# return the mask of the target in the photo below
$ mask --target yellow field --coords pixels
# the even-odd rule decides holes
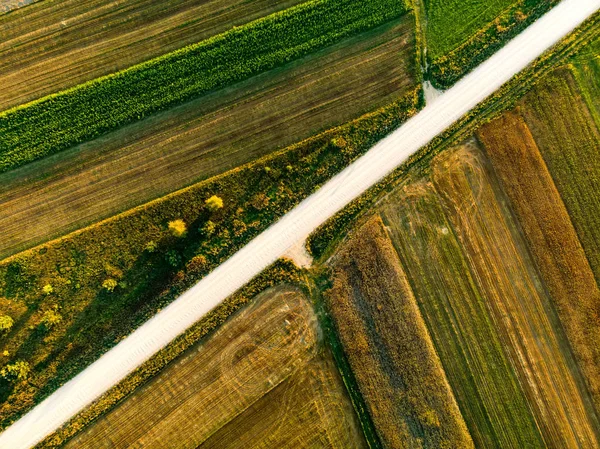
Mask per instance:
[[[529,401],[548,447],[597,447],[598,421],[581,378],[557,317],[539,279],[521,236],[503,197],[478,150],[472,146],[463,146],[455,150],[442,153],[433,164],[433,178],[436,189],[441,195],[449,219],[463,247],[472,273],[486,301],[510,358]]]
[[[375,217],[357,231],[350,241],[337,252],[333,259],[334,275],[333,287],[328,293],[328,305],[345,352],[378,435],[385,448],[474,448],[473,443],[448,384],[409,285],[390,241],[380,219]]]
[[[130,397],[86,428],[66,444],[66,448],[163,448],[167,447],[188,448],[305,448],[324,447],[345,449],[365,447],[353,410],[335,366],[320,346],[318,325],[310,303],[299,291],[288,287],[280,287],[261,294],[247,307],[233,317],[206,341],[193,347]]]

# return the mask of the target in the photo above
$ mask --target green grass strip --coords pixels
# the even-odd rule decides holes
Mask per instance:
[[[401,0],[314,0],[266,17],[195,44],[125,70],[9,110],[0,115],[0,173],[13,169],[32,161],[55,153],[192,98],[271,69],[331,44],[340,39],[376,26],[398,17],[408,10]]]

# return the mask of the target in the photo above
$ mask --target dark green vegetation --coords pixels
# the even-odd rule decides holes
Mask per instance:
[[[74,86],[104,75],[118,71],[197,42],[251,21],[302,2],[302,0],[182,0],[175,2],[147,0],[126,0],[116,3],[103,0],[44,0],[34,5],[0,17],[0,86],[0,110],[4,110]]]
[[[404,4],[396,0],[378,0],[366,2],[355,0],[313,0],[240,27],[202,42],[112,75],[92,81],[72,89],[8,111],[0,116],[0,173],[40,158],[56,153],[73,145],[93,138],[131,122],[209,91],[273,68],[330,44],[341,38],[386,22],[406,12]]]

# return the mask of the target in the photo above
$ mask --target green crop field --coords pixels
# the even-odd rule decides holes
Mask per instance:
[[[289,287],[280,287],[263,292],[228,321],[208,339],[193,346],[150,381],[109,412],[85,428],[61,448],[123,448],[134,447],[157,448],[172,447],[183,448],[239,448],[241,443],[244,447],[261,448],[311,448],[315,447],[347,449],[365,447],[354,412],[336,368],[329,356],[320,346],[318,325],[310,304],[303,294]]]
[[[302,0],[187,0],[175,2],[144,0],[125,0],[116,5],[105,0],[82,1],[78,0],[46,0],[0,17],[2,38],[0,44],[0,111],[126,68],[209,37],[258,18],[300,3]]]
[[[476,446],[481,448],[544,447],[542,440],[522,389],[502,346],[502,338],[478,287],[469,270],[468,260],[463,253],[461,245],[445,215],[443,206],[431,183],[419,181],[401,188],[385,200],[381,212],[404,267],[446,373]]]
[[[487,1],[473,0],[423,0],[426,13],[426,36],[428,53],[433,60],[455,49],[461,44],[495,19],[508,7],[515,3],[515,0],[491,0]]]
[[[224,90],[220,90],[87,143],[0,175],[0,229],[0,258],[166,194],[197,181],[213,176],[388,104],[412,92],[415,85],[413,16],[406,16],[344,40],[332,46]]]
[[[422,5],[418,3],[421,17],[421,30],[423,37],[428,65],[428,75],[436,86],[445,88],[449,87],[504,45],[508,41],[556,4],[559,0],[493,0],[487,1],[469,0],[465,1],[457,0],[446,1],[440,0],[422,0]]]
[[[342,344],[382,445],[387,448],[412,448],[418,442],[418,448],[475,448],[448,384],[409,285],[390,240],[387,236],[381,220],[374,218],[359,230],[336,254],[332,263],[335,271],[332,288],[327,294],[327,302]]]

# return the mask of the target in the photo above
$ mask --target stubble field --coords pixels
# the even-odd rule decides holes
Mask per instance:
[[[67,448],[93,447],[97,448],[162,447],[195,448],[232,448],[242,446],[252,448],[304,448],[321,447],[345,449],[365,447],[352,407],[335,366],[320,341],[320,331],[309,301],[300,291],[289,287],[277,287],[256,297],[251,304],[236,314],[208,339],[194,346],[144,386],[63,446]]]

